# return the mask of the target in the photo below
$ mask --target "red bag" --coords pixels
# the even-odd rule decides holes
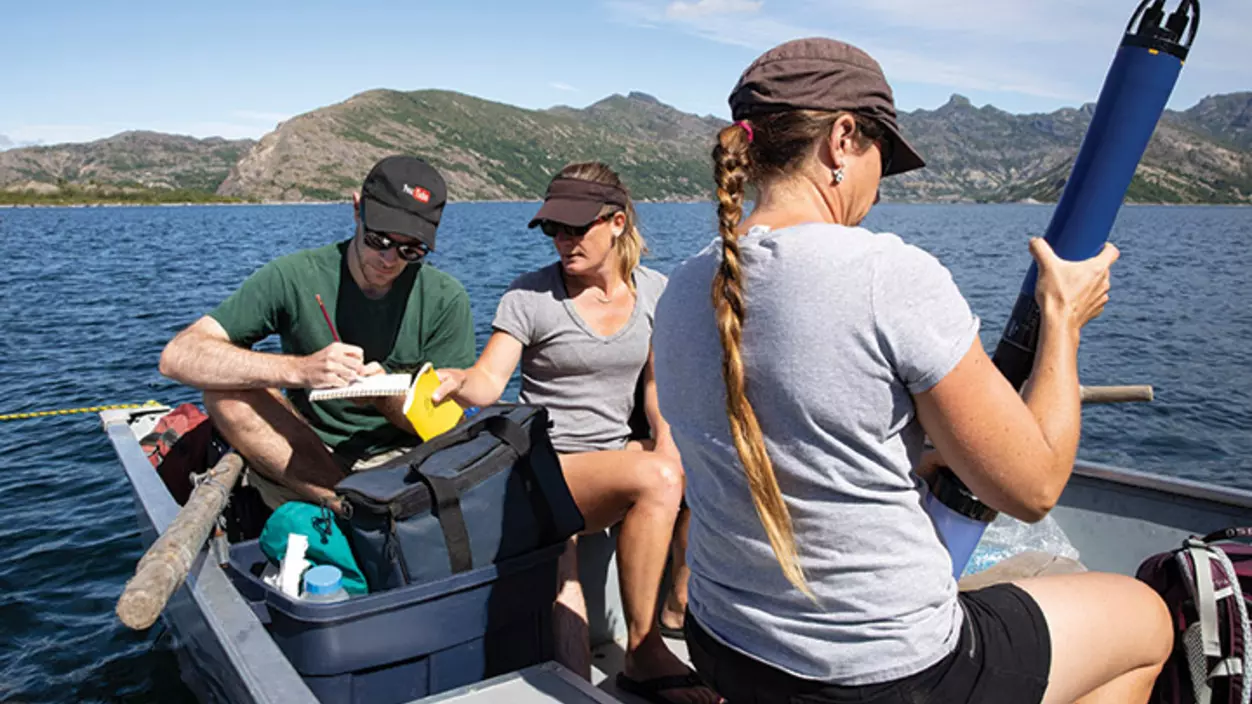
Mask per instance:
[[[223,450],[214,440],[213,426],[206,414],[193,404],[183,403],[161,418],[151,432],[139,441],[143,449],[177,503],[182,506],[189,499],[193,486],[190,475],[207,471],[221,456]]]

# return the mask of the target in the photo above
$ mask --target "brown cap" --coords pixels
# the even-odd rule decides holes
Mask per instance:
[[[613,205],[626,209],[629,197],[621,188],[583,179],[565,178],[557,177],[551,182],[547,190],[544,203],[529,224],[528,228],[533,228],[546,220],[576,227],[587,225],[595,221],[604,205]]]
[[[878,63],[867,54],[854,46],[826,38],[809,38],[791,41],[775,47],[759,57],[746,69],[729,98],[733,120],[747,120],[756,115],[795,109],[853,112],[876,121],[888,131],[893,146],[887,176],[923,167],[925,162],[900,134],[891,90]]]

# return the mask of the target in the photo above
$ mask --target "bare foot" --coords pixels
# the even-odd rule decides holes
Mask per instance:
[[[661,626],[678,630],[682,630],[686,611],[685,606],[673,603],[673,598],[666,600],[659,615],[659,622]]]
[[[623,674],[638,683],[657,678],[689,675],[693,671],[667,648],[657,632],[653,630],[633,652],[627,654]],[[718,704],[723,701],[714,691],[704,686],[683,688],[665,689],[659,695],[664,699],[677,704]]]

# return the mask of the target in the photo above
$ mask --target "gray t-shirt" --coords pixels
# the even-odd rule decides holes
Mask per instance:
[[[835,225],[809,224],[773,231],[755,228],[740,240],[747,310],[742,345],[748,390],[794,526],[800,561],[818,601],[814,603],[785,580],[757,514],[727,424],[719,339],[709,290],[722,253],[720,239],[676,269],[658,309],[654,348],[659,400],[683,459],[692,518],[689,536],[690,612],[710,634],[728,646],[799,677],[852,686],[890,681],[921,671],[953,651],[962,621],[950,560],[922,504],[922,484],[911,471],[922,450],[923,435],[910,394],[931,388],[955,366],[977,338],[978,324],[947,271],[934,257],[892,235]]]
[[[547,406],[553,423],[551,437],[556,451],[566,453],[622,449],[630,435],[629,421],[634,407],[636,386],[649,355],[656,305],[666,285],[666,276],[640,265],[632,273],[636,291],[636,303],[630,319],[619,331],[607,337],[596,334],[581,317],[566,293],[559,262],[516,278],[500,301],[492,327],[508,334],[524,344],[521,364],[522,384],[519,402]]]

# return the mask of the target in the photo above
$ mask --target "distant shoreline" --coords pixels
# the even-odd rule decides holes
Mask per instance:
[[[86,203],[64,204],[10,204],[0,203],[0,210],[11,209],[47,209],[136,208],[229,207],[264,206],[309,206],[347,204],[350,200],[322,201],[305,201],[220,202],[144,203]],[[1006,201],[988,202],[966,201],[937,201],[884,201],[882,205],[1014,205],[1055,206],[1056,202],[1030,201]],[[1203,203],[1146,202],[1142,203],[1123,203],[1128,207],[1151,206],[1196,207],[1250,207],[1252,203]],[[488,200],[464,200],[450,201],[448,205],[494,203],[539,203],[541,199],[528,199],[508,200],[492,199]],[[658,200],[636,199],[635,203],[648,204],[678,204],[713,203],[713,200]]]
[[[174,203],[164,202],[134,203],[71,203],[59,204],[37,203],[8,204],[0,203],[0,209],[30,209],[53,208],[80,209],[99,208],[139,208],[162,207],[226,207],[249,206],[290,205],[321,205],[346,202],[348,201],[323,201],[261,202],[178,202]]]

